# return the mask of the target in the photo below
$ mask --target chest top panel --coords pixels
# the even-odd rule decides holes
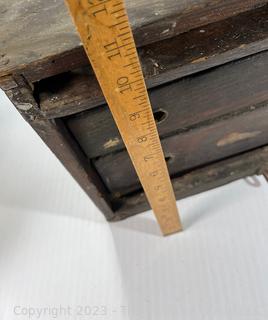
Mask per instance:
[[[29,64],[36,63],[48,58],[76,48],[81,46],[81,44],[66,7],[63,0],[8,0],[0,0],[0,76],[8,74],[15,70],[23,68]],[[146,44],[181,33],[196,27],[202,25],[248,10],[252,8],[266,4],[268,0],[156,0],[126,0],[127,7],[137,44],[140,45]]]

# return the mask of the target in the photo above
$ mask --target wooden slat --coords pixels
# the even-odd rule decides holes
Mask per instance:
[[[212,24],[207,26],[155,44],[143,47],[139,50],[148,89],[164,83],[213,67],[223,64],[230,61],[268,49],[268,5],[252,12],[245,13],[218,23]],[[59,117],[78,112],[105,103],[104,98],[95,77],[91,73],[89,68],[84,68],[80,73],[74,72],[67,75],[41,82],[40,86],[36,93],[39,91],[40,105],[45,117]],[[63,58],[72,69],[74,61],[80,63],[84,58],[76,52],[76,58],[71,61],[70,56]],[[50,71],[60,71],[57,67],[64,60],[56,61]],[[35,74],[42,73],[42,70],[35,68]],[[65,85],[58,85],[61,83]]]
[[[15,71],[24,70],[33,64],[40,70],[44,66],[42,75],[46,76],[46,67],[49,60],[53,65],[54,57],[82,46],[77,35],[66,10],[63,0],[31,0],[27,1],[17,0],[0,0],[0,22],[1,26],[0,43],[1,50],[0,59],[0,77]],[[127,0],[128,10],[137,42],[139,46],[173,36],[199,26],[224,19],[237,14],[266,4],[268,0],[189,0],[185,1],[181,0],[165,0],[165,6],[161,0],[154,0],[150,1],[144,0]],[[62,71],[69,69],[68,64],[61,64]]]
[[[182,173],[184,171],[222,159],[263,145],[268,144],[268,102],[253,110],[253,106],[243,114],[225,119],[221,119],[211,124],[207,124],[177,135],[166,138],[162,140],[162,146],[166,157],[170,158],[168,165],[169,171],[171,176]],[[140,186],[137,176],[126,151],[117,153],[98,158],[94,162],[94,164],[107,187],[112,193],[125,194],[137,190]]]
[[[232,157],[192,171],[179,177],[173,179],[172,182],[176,197],[178,200],[218,187],[239,179],[249,176],[256,175],[260,175],[264,172],[268,165],[268,148],[267,146],[263,148],[259,148],[241,155]],[[116,214],[112,221],[114,221],[123,219],[135,214],[149,210],[149,205],[143,192],[137,192],[136,194],[121,198],[121,199],[114,200],[117,206]]]
[[[159,135],[163,137],[185,129],[202,122],[233,112],[238,111],[243,108],[268,100],[268,74],[267,70],[268,62],[268,52],[264,52],[214,69],[209,72],[188,77],[184,79],[150,91],[150,98],[155,112],[158,110],[166,112],[166,119],[158,124]],[[67,119],[66,122],[71,131],[89,158],[100,156],[123,149],[124,145],[120,135],[109,111],[107,107],[103,106]]]

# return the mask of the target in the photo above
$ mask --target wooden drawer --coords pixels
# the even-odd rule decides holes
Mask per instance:
[[[162,140],[162,144],[166,157],[169,170],[171,176],[181,175],[184,172],[209,163],[229,157],[263,145],[268,144],[268,100],[266,103],[258,106],[249,108],[241,114],[236,116],[218,120],[211,124],[206,124],[197,128],[188,130],[184,133],[171,136]],[[108,155],[94,160],[94,164],[103,180],[111,192],[123,195],[141,188],[136,174],[134,168],[126,151],[122,151],[117,153]]]
[[[199,124],[230,113],[238,112],[242,109],[259,103],[268,100],[268,52],[264,52],[253,56],[212,69],[208,72],[188,77],[178,81],[151,90],[150,95],[155,117],[158,124],[159,135],[163,138]],[[66,123],[68,127],[88,157],[93,158],[124,149],[124,145],[107,105],[101,107],[95,108],[86,112],[67,118]]]

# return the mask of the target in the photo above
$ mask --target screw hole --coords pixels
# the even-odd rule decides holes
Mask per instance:
[[[173,162],[174,158],[175,158],[174,155],[168,154],[170,155],[166,155],[165,158],[166,163],[168,164],[172,162]]]
[[[161,109],[160,109],[154,112],[154,118],[157,124],[162,123],[167,118],[168,114],[167,112]]]

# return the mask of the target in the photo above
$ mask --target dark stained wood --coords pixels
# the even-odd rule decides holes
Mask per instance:
[[[176,37],[150,45],[141,48],[139,52],[148,89],[164,83],[210,68],[268,49],[268,5],[259,9],[249,12],[244,13],[238,16],[194,30]],[[97,106],[106,102],[96,80],[88,66],[81,70],[41,82],[38,89],[41,108],[45,117],[59,117],[74,113]],[[46,66],[50,73],[59,71],[59,66],[64,60],[71,70],[76,62],[79,64],[85,59],[84,53],[80,56],[76,50],[76,58],[71,60],[69,55],[53,60],[53,66]],[[42,71],[35,66],[36,76]],[[87,66],[87,59],[83,62]]]
[[[158,41],[158,44],[147,45],[139,49],[139,53],[143,64],[144,72],[149,81],[148,85],[152,86],[169,81],[187,74],[195,72],[248,55],[267,49],[267,23],[268,7],[267,5],[260,8],[242,13],[236,16],[211,24],[203,26],[201,29],[197,29],[184,33],[179,36],[171,38],[167,41]],[[66,71],[66,65],[69,71],[84,66],[91,70],[88,63],[88,59],[82,47],[78,47],[74,49],[51,57],[47,59],[41,64],[37,62],[30,65],[23,71],[23,75],[31,82],[36,82],[45,77],[49,77]],[[165,54],[168,50],[169,54]]]
[[[29,65],[23,70],[18,70],[27,80],[28,82],[33,83],[37,82],[44,79],[63,73],[70,70],[74,70],[82,67],[86,69],[91,76],[93,71],[89,63],[88,58],[83,48],[84,47],[75,47],[77,48],[49,57],[40,63],[40,61],[33,62]]]
[[[177,200],[199,193],[218,187],[239,179],[249,176],[263,174],[268,165],[268,147],[264,147],[224,160],[212,164],[192,171],[186,174],[172,180],[173,185],[176,197]],[[149,210],[149,205],[143,192],[139,192],[139,193],[126,197],[117,200],[118,209],[116,210],[116,214],[113,221],[117,221],[131,216],[132,215]]]
[[[32,96],[30,87],[28,87],[22,79],[5,79],[4,83],[10,85],[6,92],[18,109],[24,118],[30,123],[49,146],[88,194],[94,199],[93,193],[97,198],[95,200],[98,206],[104,213],[109,221],[117,221],[146,210],[149,208],[144,193],[140,192],[126,197],[113,198],[111,204],[114,211],[109,207],[107,211],[107,205],[111,201],[104,200],[108,195],[107,190],[101,188],[101,194],[95,192],[99,185],[96,181],[88,179],[87,173],[81,160],[81,153],[74,150],[78,149],[71,143],[70,137],[62,127],[59,121],[36,121],[40,115],[35,101]],[[247,152],[241,155],[217,162],[192,171],[178,177],[176,177],[172,180],[175,191],[176,198],[179,199],[201,192],[211,189],[249,175],[261,174],[268,168],[268,147],[266,147]],[[254,113],[252,113],[252,121],[255,121]]]
[[[266,5],[268,1],[262,0],[216,0],[168,0],[163,0],[166,2],[159,0],[155,0],[161,9],[156,11],[158,17],[155,21],[143,24],[142,33],[135,33],[135,28],[134,31],[135,39],[138,46],[156,42],[162,39],[166,39],[193,29],[237,15],[242,12],[243,12]],[[153,1],[140,0],[146,5],[148,14],[144,11],[143,16],[148,16],[155,10]],[[161,17],[160,17],[161,12],[168,12]],[[133,2],[133,6],[135,6],[135,1],[129,0]],[[183,7],[183,10],[177,10]]]
[[[207,190],[245,176],[266,171],[268,166],[268,147],[255,149],[268,144],[267,58],[268,54],[268,0],[164,0],[134,0],[126,0],[147,83],[155,111],[161,109],[168,112],[168,116],[159,126],[161,136],[177,199]],[[35,130],[110,221],[115,221],[147,209],[148,205],[130,161],[108,111],[103,97],[84,52],[63,0],[12,0],[8,1],[0,0],[0,84],[23,117]],[[75,116],[71,115],[87,109],[92,110]],[[235,62],[230,62],[244,57],[248,58]]]
[[[201,122],[207,121],[226,114],[236,112],[243,108],[268,100],[268,51],[213,69],[208,72],[185,78],[181,80],[150,91],[150,97],[155,114],[155,116],[161,120],[158,124],[159,133],[162,138],[164,137],[186,129]],[[66,119],[67,125],[89,158],[100,156],[123,149],[124,145],[120,135],[109,110],[107,106],[103,106],[74,116]]]
[[[7,75],[20,69],[20,73],[33,63],[40,69],[42,65],[47,65],[47,60],[53,60],[55,56],[75,49],[81,46],[79,39],[66,8],[63,0],[31,0],[27,1],[21,0],[0,0],[0,22],[1,26],[0,43],[1,52],[0,53],[1,60],[0,65],[0,76]],[[221,20],[237,14],[266,4],[268,0],[220,0],[216,1],[212,0],[165,0],[164,6],[162,0],[153,0],[149,1],[145,0],[127,0],[127,6],[132,26],[138,46],[158,41],[206,24]],[[62,72],[68,70],[68,65],[62,64]]]
[[[222,159],[263,145],[268,144],[268,102],[260,105],[256,108],[252,107],[240,114],[235,116],[232,115],[225,119],[217,119],[217,121],[210,123],[205,123],[201,126],[190,129],[183,133],[171,136],[161,140],[164,152],[168,160],[167,164],[171,176],[177,175],[183,172],[211,162],[217,161]],[[123,195],[141,188],[139,181],[130,159],[126,151],[122,151],[117,153],[98,158],[94,162],[95,166],[107,187],[111,192]]]
[[[144,72],[150,83],[150,88],[170,81],[226,63],[268,49],[268,5],[261,8],[247,12],[241,14],[191,31],[170,39],[146,46],[140,53],[141,58],[144,66]]]
[[[86,159],[80,149],[66,129],[61,120],[47,120],[40,117],[39,109],[33,96],[30,88],[23,78],[17,76],[16,80],[9,81],[14,83],[13,88],[6,91],[6,93],[22,116],[27,121],[56,156],[63,164],[70,173],[97,206],[105,215],[109,219],[114,219],[114,213],[111,208],[111,205],[106,188],[103,184],[95,170]]]

